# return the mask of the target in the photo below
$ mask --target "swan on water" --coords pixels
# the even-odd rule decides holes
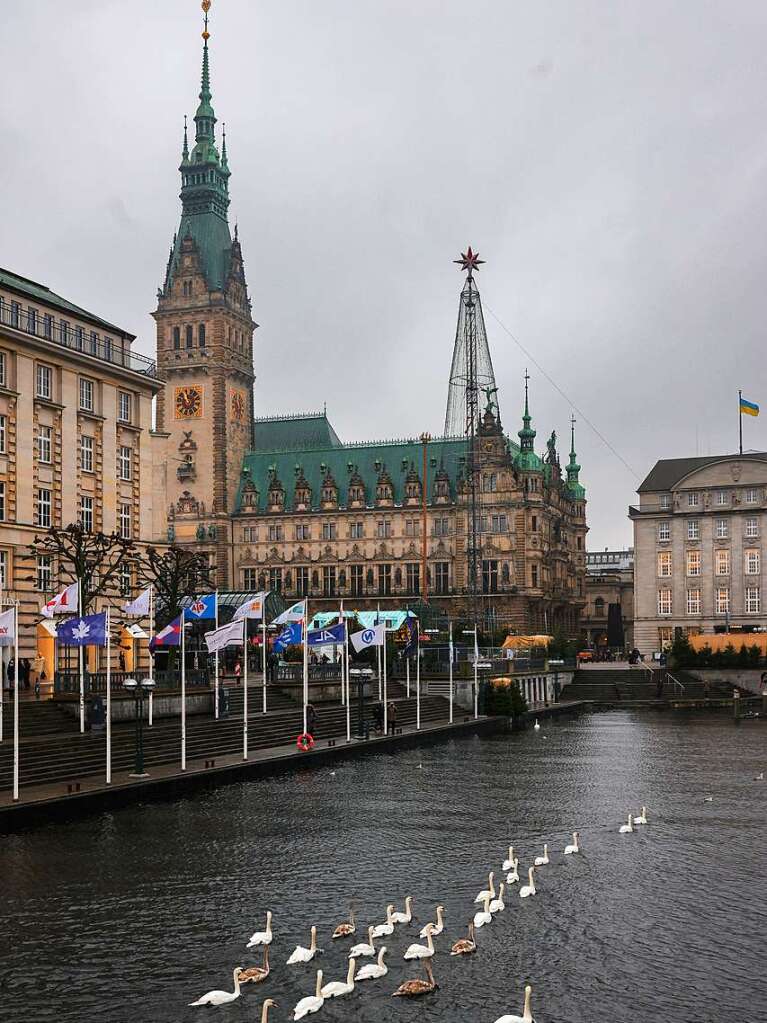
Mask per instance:
[[[322,970],[317,970],[315,995],[303,997],[297,1004],[294,1009],[293,1020],[298,1020],[309,1014],[317,1012],[324,1005],[324,998],[321,992],[323,974]]]
[[[535,858],[534,862],[535,866],[539,866],[548,865],[550,861],[548,854],[548,848],[547,844],[544,844],[544,850],[543,855]]]
[[[646,812],[646,807],[642,805],[641,814],[633,818],[633,825],[644,825],[648,824]]]
[[[498,1018],[494,1023],[535,1023],[532,1013],[531,1005],[532,987],[528,984],[525,988],[523,1015],[506,1014]]]
[[[520,890],[519,893],[520,898],[525,898],[536,895],[537,891],[534,882],[534,867],[530,866],[528,873],[528,885],[523,886]]]
[[[349,951],[348,958],[352,959],[360,957],[371,957],[375,955],[376,951],[373,943],[374,933],[374,926],[368,927],[368,942],[359,943],[353,946]]]
[[[393,918],[394,906],[390,904],[386,908],[387,915],[387,919],[385,923],[377,925],[373,928],[373,938],[388,936],[394,933],[394,923]]]
[[[453,956],[470,954],[475,952],[477,948],[475,938],[475,929],[473,920],[469,922],[467,938],[460,939],[454,943],[449,954]]]
[[[292,965],[311,961],[317,953],[323,951],[317,949],[316,939],[317,933],[317,928],[313,925],[310,932],[311,938],[309,947],[297,946],[287,960],[287,965]]]
[[[270,969],[268,957],[269,953],[269,945],[264,945],[264,958],[262,966],[251,967],[242,971],[240,975],[240,984],[251,983],[259,983],[264,981],[270,973]]]
[[[506,877],[506,884],[510,885],[519,881],[519,873],[518,871],[519,859],[515,858],[512,868]]]
[[[240,997],[240,975],[242,971],[242,967],[236,967],[233,972],[233,978],[234,990],[231,992],[220,990],[212,990],[202,996],[197,1000],[189,1004],[190,1006],[211,1005],[219,1005],[232,1002]]]
[[[491,899],[495,898],[496,892],[494,885],[494,872],[491,871],[488,876],[488,888],[483,890],[478,893],[474,900],[475,903],[483,903],[487,894]]]
[[[355,982],[370,979],[378,979],[388,973],[388,968],[384,962],[384,956],[387,951],[386,945],[379,948],[377,962],[364,965],[357,972],[355,976]]]
[[[504,910],[505,908],[505,904],[503,900],[503,896],[505,888],[505,883],[501,882],[499,886],[498,897],[490,902],[488,906],[488,912],[493,915]]]
[[[489,911],[489,906],[491,901],[489,893],[486,893],[484,900],[484,909],[476,912],[473,919],[473,923],[476,928],[480,928],[484,925],[492,922],[492,916]]]
[[[266,999],[264,1003],[263,1003],[260,1021],[260,1023],[268,1023],[268,1019],[269,1009],[278,1005],[273,999]]]
[[[576,854],[580,852],[579,838],[579,834],[577,831],[572,833],[573,843],[566,846],[564,850],[564,854],[567,855]]]
[[[534,724],[534,730],[538,731],[541,727],[537,719],[537,717]]]
[[[409,924],[412,919],[412,896],[408,895],[405,900],[405,912],[394,912],[391,917],[391,921],[396,924],[402,923]]]
[[[273,934],[271,928],[272,912],[267,910],[266,919],[266,926],[264,931],[258,932],[254,932],[248,942],[246,947],[250,948],[259,945],[269,945],[272,941]]]
[[[427,958],[424,963],[427,980],[415,979],[404,982],[398,989],[393,992],[393,996],[416,997],[435,991],[438,986],[435,981],[430,962]]]
[[[431,958],[434,954],[434,947],[432,937],[433,924],[428,924],[426,937],[427,941],[427,945],[422,945],[415,943],[410,945],[404,953],[405,960]]]
[[[514,848],[511,844],[508,849],[508,857],[504,861],[502,867],[502,871],[509,871],[513,869],[514,863]]]
[[[444,928],[444,921],[443,917],[444,911],[444,907],[439,904],[436,909],[437,922],[425,925],[420,932],[419,937],[426,937],[428,928],[430,927],[432,935],[435,936],[441,934]]]
[[[628,818],[627,824],[622,825],[619,829],[619,833],[623,834],[628,833],[633,833],[634,831],[632,814],[629,813]]]
[[[332,938],[335,939],[351,935],[355,933],[356,929],[354,910],[353,905],[349,911],[349,920],[338,925],[333,932]]]
[[[356,968],[356,963],[353,959],[349,961],[346,981],[337,981],[331,982],[321,988],[321,996],[326,999],[343,996],[351,993],[354,989],[354,976]]]

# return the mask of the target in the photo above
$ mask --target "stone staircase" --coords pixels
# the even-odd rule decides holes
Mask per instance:
[[[666,669],[654,668],[650,671],[643,669],[579,669],[574,674],[572,682],[563,688],[561,700],[583,700],[615,706],[622,703],[635,704],[681,703],[698,701],[726,699],[732,697],[732,686],[725,683],[711,683],[707,691],[703,682],[685,671],[673,671],[670,678]],[[663,678],[662,696],[659,702],[657,686],[659,677]]]

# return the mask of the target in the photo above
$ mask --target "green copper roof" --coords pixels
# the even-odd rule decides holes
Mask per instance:
[[[585,488],[579,483],[579,473],[582,467],[578,463],[575,449],[574,432],[575,418],[571,418],[571,448],[569,458],[569,462],[566,468],[567,476],[567,481],[566,486],[572,497],[577,500],[581,500],[585,498]]]
[[[254,425],[254,450],[258,452],[332,448],[341,446],[340,440],[324,412],[282,417],[256,419]]]
[[[542,459],[536,454],[534,450],[520,450],[514,460],[514,464],[517,469],[521,471],[541,471],[543,467]]]

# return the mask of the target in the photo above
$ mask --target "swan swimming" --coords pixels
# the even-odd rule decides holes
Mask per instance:
[[[485,896],[489,895],[490,899],[495,898],[496,894],[494,883],[494,872],[491,871],[488,876],[488,888],[479,892],[473,901],[476,903],[481,903],[485,901]]]
[[[373,928],[373,938],[388,936],[394,933],[394,926],[393,916],[394,906],[391,904],[387,906],[387,919],[385,923],[377,925]]]
[[[405,960],[416,959],[424,959],[433,957],[435,951],[432,938],[432,924],[427,924],[427,945],[423,945],[415,943],[410,945],[404,953]]]
[[[202,996],[197,1000],[189,1004],[190,1006],[211,1005],[220,1005],[232,1002],[240,997],[240,975],[242,971],[242,967],[236,967],[233,972],[234,991],[230,992],[221,990],[212,990]]]
[[[532,987],[528,984],[525,988],[523,1015],[521,1016],[510,1014],[503,1015],[496,1020],[495,1023],[535,1023],[532,1013],[531,1005]]]
[[[444,911],[444,907],[439,904],[436,909],[437,922],[425,925],[420,932],[419,937],[426,937],[427,935],[428,928],[431,928],[431,932],[433,936],[439,935],[444,930],[444,921],[443,917]]]
[[[338,925],[333,932],[332,938],[336,939],[354,934],[356,930],[355,916],[353,905],[349,911],[349,920]]]
[[[251,983],[261,983],[268,977],[270,972],[269,958],[269,945],[264,945],[264,958],[263,965],[248,968],[242,971],[240,975],[240,984]]]
[[[534,730],[539,731],[541,727],[536,717],[536,719],[534,725]]]
[[[323,975],[322,970],[317,970],[315,995],[303,997],[297,1004],[294,1009],[293,1020],[298,1020],[309,1014],[317,1012],[324,1005],[324,998],[321,993],[322,981]]]
[[[273,1007],[277,1007],[277,1003],[272,999],[266,999],[262,1006],[262,1010],[260,1023],[268,1023],[268,1019],[269,1009]]]
[[[547,844],[544,844],[544,852],[542,856],[536,857],[534,862],[535,866],[539,866],[548,865],[550,861],[548,854],[548,848]]]
[[[356,968],[356,963],[352,958],[349,962],[346,981],[333,981],[321,988],[321,996],[325,999],[343,996],[351,993],[354,989],[354,976]]]
[[[491,901],[489,893],[486,893],[484,900],[484,908],[476,913],[473,919],[473,923],[476,928],[479,928],[487,924],[492,922],[492,916],[489,911],[489,906]]]
[[[266,919],[266,926],[264,931],[260,932],[254,932],[248,942],[246,947],[249,948],[259,945],[269,945],[272,941],[273,934],[271,928],[272,912],[267,910]]]
[[[506,877],[506,884],[510,885],[519,881],[519,873],[518,871],[519,859],[515,858],[512,868]]]
[[[425,980],[416,978],[405,982],[399,986],[397,990],[393,992],[393,996],[417,997],[434,991],[438,986],[434,978],[430,962],[427,958],[424,963],[427,979]]]
[[[360,957],[370,957],[374,956],[376,951],[373,942],[373,938],[374,926],[368,927],[368,942],[359,943],[353,946],[349,951],[348,958],[352,959]]]
[[[536,895],[537,893],[534,882],[534,867],[530,866],[528,873],[528,885],[522,887],[519,892],[520,898],[525,898]]]
[[[396,924],[402,923],[409,924],[412,919],[412,896],[408,895],[405,900],[405,912],[394,912],[391,917],[391,921]]]
[[[567,855],[576,854],[580,852],[579,838],[579,834],[577,831],[572,833],[573,844],[567,845],[564,850],[564,854]]]
[[[313,925],[310,932],[311,938],[309,947],[297,946],[287,960],[287,965],[291,965],[308,962],[312,960],[317,952],[323,950],[318,950],[316,944],[317,928]]]
[[[646,812],[646,807],[642,805],[641,814],[633,818],[633,825],[644,825],[648,824]]]
[[[450,954],[452,956],[470,954],[476,951],[475,930],[473,921],[470,921],[468,928],[468,937],[460,939],[453,944]]]
[[[633,818],[631,814],[629,814],[627,824],[622,825],[619,829],[619,833],[623,834],[630,833],[634,832],[633,822]]]
[[[514,861],[514,848],[511,844],[508,849],[508,857],[504,861],[502,865],[502,871],[509,871],[513,869]]]
[[[377,962],[366,964],[359,969],[355,976],[355,982],[370,979],[378,979],[388,973],[388,968],[384,962],[384,956],[387,951],[386,945],[379,948]]]
[[[488,908],[488,912],[493,915],[504,910],[505,908],[505,904],[503,900],[503,896],[505,888],[505,883],[501,882],[499,886],[498,897],[490,902]]]

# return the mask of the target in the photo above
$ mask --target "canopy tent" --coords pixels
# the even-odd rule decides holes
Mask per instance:
[[[731,633],[701,634],[688,636],[689,643],[693,650],[699,651],[706,647],[710,648],[713,652],[725,650],[728,646],[732,646],[737,653],[743,647],[749,648],[757,646],[762,655],[767,655],[767,633]]]
[[[398,630],[407,617],[416,618],[415,614],[411,611],[404,611],[385,609],[379,611],[358,611],[344,610],[344,618],[356,618],[363,628],[372,628],[378,623],[385,623],[387,632]],[[309,627],[313,629],[326,627],[330,623],[338,620],[340,611],[335,612],[321,612],[314,615]]]
[[[525,649],[533,647],[543,647],[547,646],[552,642],[554,637],[546,635],[529,635],[525,636],[507,636],[502,646],[503,650],[512,649]]]

